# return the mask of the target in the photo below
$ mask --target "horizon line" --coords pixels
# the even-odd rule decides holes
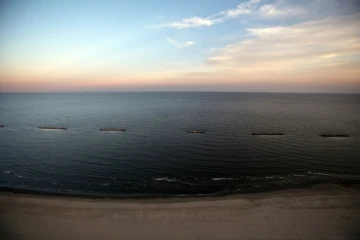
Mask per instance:
[[[193,91],[187,91],[167,90],[119,90],[115,91],[0,91],[0,94],[9,93],[275,93],[280,94],[278,93],[289,94],[360,94],[360,90],[359,92],[302,92],[280,91],[203,91],[199,90]]]

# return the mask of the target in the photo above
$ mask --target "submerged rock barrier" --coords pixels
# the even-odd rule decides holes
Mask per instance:
[[[276,132],[274,133],[252,133],[252,135],[257,136],[261,136],[276,135],[286,135],[284,133],[280,133]]]
[[[205,131],[199,130],[191,130],[187,131],[187,133],[205,133]]]
[[[58,130],[64,130],[68,129],[64,127],[60,127],[46,126],[41,126],[37,128],[42,129]]]
[[[118,131],[125,132],[126,130],[127,129],[117,128],[100,128],[100,131]]]
[[[328,137],[326,138],[335,137],[351,137],[347,134],[322,134],[319,136],[324,137]]]

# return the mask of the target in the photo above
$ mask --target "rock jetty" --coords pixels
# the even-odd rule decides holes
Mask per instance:
[[[274,133],[252,133],[252,135],[257,136],[262,136],[277,135],[286,135],[284,133],[280,133],[276,132]]]
[[[100,131],[118,131],[125,132],[126,130],[127,129],[117,128],[100,128]]]
[[[191,130],[187,131],[187,133],[205,133],[205,131],[199,130]]]
[[[41,126],[37,128],[42,129],[58,130],[64,130],[68,129],[64,127],[60,127],[46,126]]]
[[[328,137],[326,138],[335,137],[351,137],[347,134],[322,134],[319,136],[324,137]]]

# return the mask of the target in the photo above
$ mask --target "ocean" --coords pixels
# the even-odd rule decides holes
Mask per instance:
[[[0,129],[0,190],[7,191],[68,195],[78,195],[98,197],[152,197],[175,196],[202,196],[260,191],[306,186],[317,183],[331,183],[360,184],[360,94],[301,94],[279,93],[143,92],[115,92],[111,93],[0,93],[0,124],[5,126]],[[349,134],[349,138],[323,138],[320,134]],[[281,136],[252,136],[260,132],[278,132],[286,134]],[[125,128],[126,132],[101,132],[99,128]],[[67,130],[41,130],[39,126],[67,127]],[[188,134],[187,130],[203,130],[204,134]]]

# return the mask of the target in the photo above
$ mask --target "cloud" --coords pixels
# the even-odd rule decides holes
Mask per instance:
[[[329,16],[338,16],[357,13],[360,5],[358,0],[315,0],[311,1],[305,0],[294,1],[282,0],[247,0],[232,9],[221,11],[210,16],[201,17],[197,16],[188,17],[178,21],[154,26],[147,26],[152,29],[162,27],[181,29],[208,27],[225,22],[231,19],[237,18],[243,15],[251,15],[251,17],[246,20],[252,20],[258,18],[258,20],[270,19],[277,20],[281,19],[283,20],[287,20],[292,17],[297,17],[297,20],[304,19],[302,20],[319,19]]]
[[[221,14],[223,19],[229,18],[233,18],[236,17],[240,15],[247,14],[252,12],[252,10],[251,10],[254,5],[260,2],[260,0],[249,0],[238,5],[235,9],[231,9],[226,11],[220,12],[220,16]]]
[[[217,51],[215,55],[207,59],[206,62],[214,67],[221,68],[229,68],[238,72],[256,72],[260,71],[271,72],[285,72],[303,69],[315,69],[321,67],[334,66],[356,62],[360,64],[360,30],[358,23],[360,18],[359,14],[335,18],[328,18],[316,21],[311,21],[289,26],[282,26],[262,28],[253,28],[247,29],[250,37],[237,43],[229,45]]]
[[[179,49],[189,47],[195,44],[196,44],[196,43],[192,41],[180,42],[174,40],[169,38],[166,38],[167,41],[174,46]]]
[[[201,17],[193,17],[182,19],[181,21],[165,24],[160,26],[165,27],[170,27],[179,29],[192,28],[196,28],[206,26],[211,26],[218,23],[221,23],[231,18],[235,18],[239,16],[244,14],[248,14],[252,12],[252,8],[258,3],[261,1],[259,0],[249,0],[245,2],[240,4],[236,7],[237,8],[226,10],[208,17],[203,18]]]
[[[305,10],[299,7],[280,7],[273,5],[264,5],[259,9],[259,13],[261,16],[270,17],[276,17],[295,16],[307,13],[306,12]]]
[[[175,22],[168,24],[167,24],[164,26],[177,28],[179,29],[188,28],[194,28],[202,26],[210,26],[216,23],[215,22],[215,21],[210,19],[195,17],[190,18],[184,19],[179,22]]]

